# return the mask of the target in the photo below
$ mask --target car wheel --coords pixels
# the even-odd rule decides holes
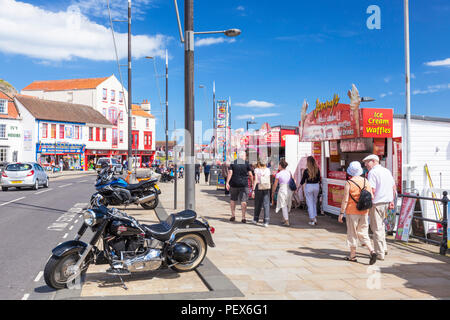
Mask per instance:
[[[6,187],[2,187],[2,191],[8,191],[8,188]]]
[[[39,182],[36,178],[35,185],[33,187],[34,190],[38,190],[39,188]]]
[[[48,177],[44,185],[44,188],[48,188],[49,186],[49,180]]]

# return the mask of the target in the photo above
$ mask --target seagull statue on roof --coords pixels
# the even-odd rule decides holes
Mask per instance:
[[[352,85],[352,90],[347,93],[350,99],[350,108],[353,113],[353,116],[355,120],[357,137],[360,137],[360,133],[359,112],[359,107],[361,102],[361,98],[357,89],[355,85],[353,83]]]

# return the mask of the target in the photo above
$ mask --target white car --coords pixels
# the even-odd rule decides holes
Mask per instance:
[[[36,191],[41,185],[48,189],[49,183],[49,178],[42,167],[38,163],[27,162],[25,163],[11,163],[6,166],[1,176],[1,185],[2,191],[7,191],[9,188],[14,187],[19,189],[23,187],[31,187]]]

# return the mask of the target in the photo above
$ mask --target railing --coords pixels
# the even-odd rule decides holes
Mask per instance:
[[[445,191],[443,193],[443,198],[441,199],[426,197],[417,196],[409,194],[398,194],[399,197],[411,198],[420,200],[433,201],[437,201],[443,203],[443,216],[442,220],[436,220],[417,216],[413,216],[413,219],[441,224],[443,227],[443,238],[441,242],[434,240],[417,236],[411,234],[410,237],[414,238],[430,243],[435,244],[440,246],[440,254],[445,256],[448,249],[448,233],[447,229],[448,225],[448,204],[449,200],[447,196],[449,192]],[[396,214],[399,215],[399,213]]]

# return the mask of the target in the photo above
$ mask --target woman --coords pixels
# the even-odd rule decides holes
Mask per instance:
[[[268,227],[269,223],[270,215],[270,182],[271,174],[270,169],[267,168],[265,163],[258,161],[256,168],[254,171],[255,177],[253,184],[253,189],[255,193],[255,204],[254,217],[252,222],[257,225],[262,207],[264,207],[264,227]]]
[[[300,185],[301,183],[302,187],[306,182],[306,186],[304,188],[305,196],[308,209],[309,219],[310,219],[309,224],[312,225],[317,225],[317,201],[320,189],[321,178],[320,171],[313,156],[309,156],[307,159],[307,168],[304,170]]]
[[[283,215],[283,220],[282,224],[289,227],[289,212],[291,208],[292,202],[292,196],[293,192],[289,187],[289,181],[292,176],[290,172],[286,169],[288,164],[283,157],[279,164],[279,171],[276,175],[274,184],[272,190],[272,199],[274,199],[276,189],[279,183],[280,186],[277,197],[277,201],[276,212],[278,212],[281,208]],[[272,204],[274,204],[274,200],[272,200]]]
[[[368,180],[360,175],[364,173],[361,164],[357,161],[352,161],[347,170],[348,175],[350,176],[344,187],[344,195],[341,207],[341,212],[338,219],[339,223],[343,223],[343,217],[346,213],[347,237],[347,243],[350,248],[350,255],[344,258],[348,261],[357,262],[356,255],[356,248],[358,244],[358,239],[361,244],[369,249],[370,255],[370,265],[375,264],[377,257],[377,255],[372,246],[368,233],[368,210],[359,211],[356,206],[362,189],[369,191],[373,197],[372,189]]]

